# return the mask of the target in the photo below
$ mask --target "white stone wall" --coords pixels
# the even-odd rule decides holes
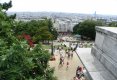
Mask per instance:
[[[106,37],[105,35],[105,37],[102,50],[103,50],[105,54],[111,58],[116,62],[117,62],[117,39],[113,38],[112,37],[107,35]]]
[[[91,53],[105,66],[117,79],[117,33],[116,33],[112,30],[117,30],[117,28],[113,29],[109,28],[111,29],[107,28],[106,30],[106,27],[100,28],[102,27],[96,27],[96,38],[94,47],[92,48],[92,52]]]
[[[102,49],[102,45],[104,40],[104,35],[100,32],[101,33],[95,33],[97,34],[95,35],[99,37],[96,37],[96,38],[95,43],[95,44],[98,48]]]

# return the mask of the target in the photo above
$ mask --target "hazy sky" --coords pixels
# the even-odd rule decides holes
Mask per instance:
[[[12,0],[13,4],[13,6],[10,10],[9,8],[9,11],[30,11],[34,12],[37,11],[35,12],[43,11],[47,11],[60,12],[64,12],[79,13],[87,13],[94,14],[95,10],[97,14],[110,14],[117,15],[117,0]],[[10,0],[0,0],[0,2],[8,1]]]

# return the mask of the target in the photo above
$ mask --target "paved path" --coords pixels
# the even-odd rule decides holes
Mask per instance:
[[[62,66],[59,65],[60,57],[59,51],[56,50],[54,54],[55,54],[56,61],[55,59],[55,61],[51,61],[49,62],[50,66],[50,67],[54,67],[55,69],[55,73],[54,74],[58,79],[59,80],[73,80],[73,76],[74,77],[76,72],[77,66],[82,66],[82,65],[76,53],[74,52],[73,58],[72,59],[68,59],[66,55],[64,62],[64,65]],[[69,63],[69,67],[70,68],[66,69],[67,65],[66,67],[67,63],[67,61],[69,61],[70,65]],[[65,54],[64,49],[63,52],[62,50],[63,54]]]
[[[56,61],[55,59],[55,61],[51,61],[49,62],[50,66],[50,67],[54,67],[55,69],[55,73],[54,74],[58,79],[59,80],[73,80],[73,78],[76,74],[76,70],[78,66],[84,67],[83,66],[76,53],[74,51],[73,56],[73,58],[72,59],[68,59],[66,55],[64,62],[64,65],[62,66],[59,65],[60,59],[60,55],[59,51],[56,50],[54,54],[55,54]],[[76,45],[72,45],[68,42],[63,42],[62,44],[64,44],[68,47],[70,47],[70,46],[74,48]],[[54,45],[61,45],[61,43],[57,42],[54,42]],[[69,61],[70,65],[69,63],[69,67],[70,68],[66,69],[67,65],[67,61]],[[65,51],[63,50],[61,53],[65,55]]]

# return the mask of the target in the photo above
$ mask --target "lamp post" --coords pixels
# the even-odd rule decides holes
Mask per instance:
[[[51,54],[53,57],[54,53],[53,48],[54,50],[53,43],[53,38],[52,41],[51,50]],[[53,28],[50,30],[53,31]]]
[[[52,38],[51,50],[51,59],[52,61],[55,60],[54,51],[53,43],[53,39]],[[54,30],[52,29],[51,29],[52,31]]]
[[[53,41],[52,39],[51,51],[51,55],[53,56],[54,55],[53,50]]]
[[[74,49],[75,52],[78,46],[78,40],[77,43]]]

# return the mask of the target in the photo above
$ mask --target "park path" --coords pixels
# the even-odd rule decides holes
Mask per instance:
[[[58,79],[59,80],[73,80],[74,75],[75,77],[77,66],[81,66],[82,68],[82,64],[79,59],[76,53],[74,51],[73,55],[74,54],[72,59],[70,58],[69,60],[66,55],[66,57],[65,57],[63,66],[60,66],[59,63],[60,59],[60,55],[58,50],[54,50],[56,51],[54,52],[56,60],[54,61],[49,61],[49,63],[50,67],[54,67],[55,68],[54,77],[55,75]],[[66,67],[67,63],[67,61],[69,61],[70,65],[69,63],[69,67],[70,68],[66,69],[67,65]],[[65,54],[64,50],[63,49],[62,53]]]

